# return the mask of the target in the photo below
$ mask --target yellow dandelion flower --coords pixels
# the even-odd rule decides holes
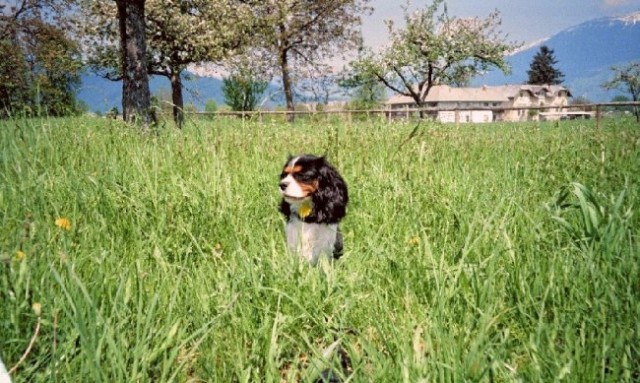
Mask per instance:
[[[412,236],[408,241],[409,244],[412,245],[418,245],[420,242],[420,238],[417,236]]]
[[[64,230],[70,230],[71,228],[71,223],[69,219],[63,217],[55,220],[55,225],[60,228]]]
[[[212,256],[215,258],[219,258],[221,257],[223,253],[223,249],[221,243],[217,242],[214,246],[212,250]]]
[[[41,314],[41,304],[39,302],[35,302],[32,304],[32,308],[36,316],[40,316]]]
[[[17,250],[16,257],[15,255],[16,260],[20,261],[24,259],[25,257],[25,253],[23,251],[19,250],[18,252]]]

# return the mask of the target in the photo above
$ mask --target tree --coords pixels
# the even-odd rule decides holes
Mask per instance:
[[[207,99],[204,107],[205,112],[210,113],[214,113],[218,111],[218,106],[216,101],[212,99]]]
[[[122,77],[123,83],[123,120],[128,121],[134,121],[142,123],[145,127],[155,121],[155,117],[152,111],[146,55],[145,16],[145,0],[116,0],[120,37]]]
[[[0,117],[6,117],[18,111],[23,110],[29,103],[29,91],[30,87],[29,74],[29,70],[24,53],[19,49],[15,49],[15,44],[7,38],[0,41],[0,55],[2,59],[0,63]]]
[[[204,106],[204,112],[208,114],[207,117],[212,120],[215,116],[215,114],[219,109],[217,102],[213,99],[207,99]]]
[[[30,52],[27,60],[33,77],[32,82],[33,101],[39,112],[54,116],[61,116],[76,113],[79,109],[75,94],[81,83],[80,74],[82,67],[80,51],[78,44],[67,38],[61,30],[44,22],[34,21],[31,25],[32,29],[28,36],[27,43],[30,48]]]
[[[559,62],[555,59],[554,50],[543,44],[533,58],[528,71],[528,79],[527,84],[534,85],[557,85],[562,83],[564,78],[564,74],[554,66]]]
[[[147,38],[147,70],[149,74],[166,77],[171,82],[172,109],[175,122],[180,127],[183,121],[183,73],[188,65],[205,61],[218,62],[247,42],[254,19],[250,17],[251,1],[233,0],[194,0],[188,1],[148,0],[146,4],[146,20],[145,31]],[[116,60],[120,47],[113,43],[116,35],[113,26],[112,2],[108,0],[88,1],[85,7],[87,13],[95,22],[87,26],[87,44],[90,48],[91,66],[105,77],[114,80],[120,80],[122,75]]]
[[[259,100],[259,98],[267,88],[268,82],[254,79],[249,73],[237,73],[223,79],[223,84],[222,89],[226,104],[230,106],[233,111],[251,111],[255,110]]]
[[[358,46],[362,40],[359,29],[361,22],[360,16],[371,11],[367,5],[370,0],[266,0],[256,11],[256,15],[261,21],[261,40],[256,43],[270,53],[273,58],[273,65],[281,78],[288,112],[294,110],[294,94],[295,72],[310,68],[321,70],[325,59],[329,57],[334,57],[337,52],[344,52]],[[293,114],[289,114],[289,120],[293,120]]]
[[[321,109],[329,103],[331,96],[338,93],[338,91],[335,86],[336,82],[336,78],[334,74],[331,73],[329,68],[324,68],[320,69],[313,69],[302,73],[298,80],[297,92],[294,92],[295,96],[304,102],[311,102]]]
[[[506,72],[508,68],[503,56],[515,47],[506,42],[506,37],[497,29],[501,22],[498,11],[493,12],[486,18],[460,19],[448,15],[445,0],[435,0],[432,4],[411,14],[404,7],[404,17],[406,25],[404,29],[395,29],[389,21],[390,46],[376,55],[369,50],[363,50],[358,59],[351,64],[363,76],[373,76],[393,92],[412,98],[417,106],[421,108],[433,85],[464,83],[474,76],[494,67]]]
[[[23,0],[13,2],[13,7],[0,6],[0,51],[2,59],[0,65],[0,116],[5,117],[17,112],[24,112],[59,116],[78,112],[75,93],[80,83],[80,74],[82,67],[79,46],[66,34],[68,24],[64,16],[71,6],[71,1],[57,0]]]
[[[611,69],[613,73],[613,79],[601,85],[606,89],[619,89],[625,91],[630,94],[633,101],[636,102],[640,100],[640,61],[636,61],[620,66],[613,66]],[[640,122],[640,108],[634,104],[633,111],[637,121]]]
[[[153,1],[148,24],[153,61],[150,70],[151,74],[167,77],[171,83],[174,120],[180,127],[183,121],[182,73],[189,64],[207,61],[219,62],[247,42],[253,21],[250,11],[251,1],[228,1],[194,0],[187,2],[175,2],[174,1]]]
[[[350,63],[351,67],[344,70],[341,75],[338,81],[338,85],[346,91],[351,97],[350,107],[356,110],[365,110],[379,107],[385,99],[385,86],[375,76],[368,72],[357,67],[357,63]]]

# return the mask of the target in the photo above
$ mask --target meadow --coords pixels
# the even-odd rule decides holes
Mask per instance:
[[[16,382],[314,382],[326,368],[348,382],[632,382],[640,379],[640,126],[620,119],[604,120],[599,130],[591,121],[473,125],[419,124],[398,122],[297,121],[294,125],[233,119],[189,122],[183,130],[164,128],[144,134],[117,121],[93,118],[0,121],[0,355]],[[351,200],[342,228],[346,254],[337,262],[312,268],[286,252],[277,184],[287,153],[326,153],[348,182]]]

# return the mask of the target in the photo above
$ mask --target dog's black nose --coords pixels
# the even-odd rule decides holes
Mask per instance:
[[[279,187],[281,188],[279,189],[283,191],[287,188],[288,184],[289,183],[284,182],[280,182]]]

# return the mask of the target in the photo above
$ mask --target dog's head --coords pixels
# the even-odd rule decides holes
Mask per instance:
[[[325,158],[307,154],[295,156],[289,156],[282,170],[279,187],[284,203],[298,206],[310,202],[313,207],[313,212],[309,219],[320,222],[336,222],[345,216],[345,208],[348,201],[348,197],[346,184],[335,168],[328,163]],[[288,207],[284,206],[283,214],[287,215]]]
[[[298,156],[290,156],[284,166],[281,174],[279,187],[282,195],[285,200],[290,203],[299,203],[306,199],[309,199],[318,189],[320,185],[320,175],[321,169],[327,165],[324,158],[306,154]]]

